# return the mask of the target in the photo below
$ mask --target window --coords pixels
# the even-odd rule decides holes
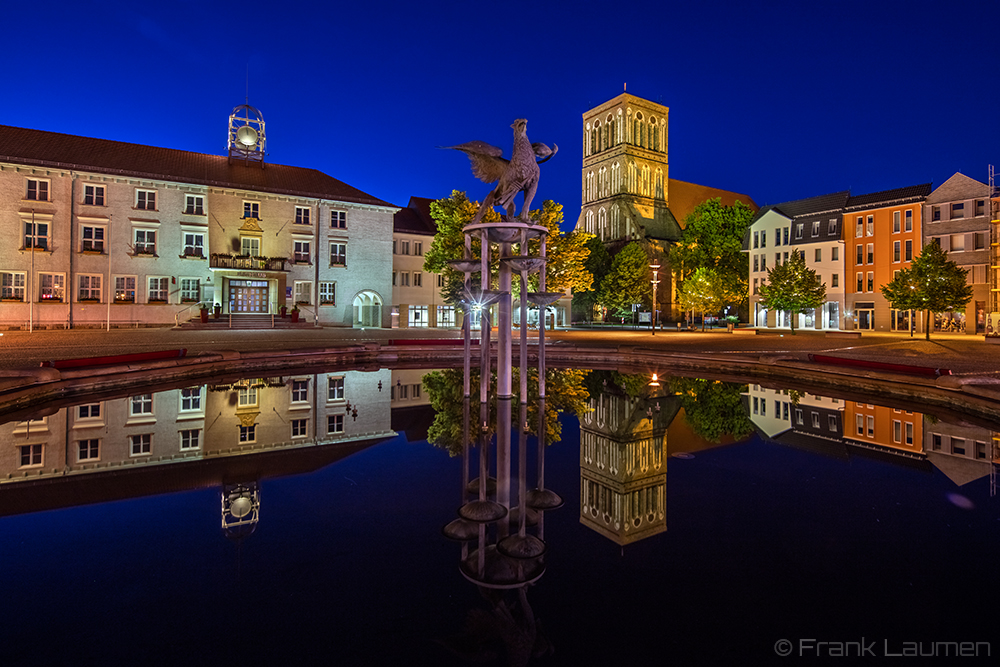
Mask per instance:
[[[115,276],[115,294],[114,299],[116,303],[125,303],[129,302],[134,303],[136,294],[136,276]]]
[[[964,203],[951,203],[950,217],[951,219],[964,218]]]
[[[200,444],[200,429],[179,430],[180,444],[180,450],[183,451],[198,449]]]
[[[901,259],[901,246],[899,241],[893,241],[893,262],[899,262]]]
[[[754,398],[753,396],[753,413],[755,414],[759,414],[759,398],[755,396]]]
[[[422,247],[422,242],[413,242],[413,250],[414,250],[413,254],[417,256],[423,256]]]
[[[902,422],[895,420],[893,422],[893,443],[902,443]]]
[[[105,186],[101,185],[96,185],[84,184],[84,198],[83,203],[86,205],[105,206]]]
[[[135,208],[141,210],[156,210],[156,191],[142,190],[136,189],[136,199]]]
[[[859,271],[856,275],[857,279],[856,284],[856,292],[860,293],[864,291],[863,288],[863,273]]]
[[[400,241],[400,254],[406,255],[410,255],[410,243],[408,240]]]
[[[863,217],[859,216],[857,218],[856,234],[856,238],[860,238],[863,237],[863,231],[864,227],[863,222]]]
[[[409,306],[408,321],[410,327],[425,327],[429,326],[428,312],[429,310],[427,305],[419,305],[417,306]]]
[[[184,242],[183,257],[204,257],[204,233],[184,232]]]
[[[23,445],[19,447],[20,453],[20,468],[31,467],[39,467],[43,464],[42,453],[42,444],[32,444],[30,445]]]
[[[412,394],[414,399],[419,399],[421,394],[421,384],[412,384]]]
[[[181,302],[197,302],[201,300],[200,279],[194,278],[181,278]]]
[[[761,243],[761,248],[765,248],[766,246],[766,241],[767,237],[765,233],[762,232],[760,237]]]
[[[100,301],[102,297],[102,287],[101,283],[102,279],[102,275],[90,275],[84,274],[78,276],[78,286],[79,284],[78,299],[81,301]]]
[[[760,256],[761,262],[760,261],[761,271],[765,271],[767,270],[766,261],[766,255],[763,254]]]
[[[103,253],[104,248],[105,228],[103,227],[90,226],[84,225],[82,228],[82,242],[81,251],[86,252]]]
[[[185,196],[185,206],[184,213],[188,215],[204,215],[204,197],[200,195],[189,195],[191,194]]]
[[[834,273],[831,277],[831,287],[835,287],[833,288],[839,287],[839,274]]]
[[[257,237],[241,236],[241,254],[245,256],[256,257],[260,257],[260,251],[261,239]]]
[[[965,251],[965,234],[952,234],[950,240],[950,248],[952,252],[960,251]]]
[[[294,243],[294,261],[297,263],[309,264],[311,260],[311,248],[310,241],[300,240],[296,240]]]
[[[914,423],[908,422],[905,425],[905,442],[908,446],[913,444],[913,437],[914,433],[913,424]]]
[[[307,207],[295,206],[295,224],[301,224],[306,225],[310,224],[310,209]]]
[[[986,234],[983,232],[975,232],[973,235],[974,246],[973,250],[980,250],[985,249]]]
[[[180,391],[180,410],[184,412],[201,411],[202,387],[198,386],[196,387],[182,388]]]
[[[294,286],[294,299],[296,304],[311,304],[312,300],[312,281],[295,281]]]
[[[804,223],[797,223],[796,226],[796,233],[795,238],[797,239],[801,239],[803,235],[803,233]]]
[[[783,242],[786,246],[789,242],[789,227],[784,227],[783,230]]]
[[[256,441],[256,425],[255,424],[248,426],[239,426],[239,443],[252,443]]]
[[[100,420],[101,414],[101,403],[95,403],[93,404],[89,404],[77,406],[77,421],[88,420],[94,421],[95,420]]]
[[[816,248],[814,252],[814,261],[818,263],[822,261],[822,252],[821,248]]]
[[[828,415],[828,427],[829,431],[833,432],[837,432],[837,422],[836,417],[832,415]]]
[[[781,253],[775,253],[775,266],[776,266],[780,265],[781,261]]]
[[[864,253],[863,246],[859,244],[856,247],[856,265],[862,265],[863,261]]]
[[[867,274],[867,292],[874,292],[874,273],[869,271]]]
[[[130,417],[150,415],[153,413],[153,398],[151,393],[149,394],[144,394],[131,397],[130,402]]]
[[[940,221],[941,217],[940,216],[941,212],[939,206],[932,206],[932,221]]]
[[[972,284],[985,284],[987,281],[987,271],[988,265],[982,264],[984,265],[973,265],[969,273]]]
[[[164,303],[168,301],[169,285],[169,277],[154,277],[148,277],[148,289],[147,294],[148,298],[148,302],[155,303]]]
[[[250,218],[259,219],[259,203],[257,202],[244,201],[244,209],[243,218]]]
[[[155,255],[156,251],[156,231],[152,230],[134,229],[134,254],[139,255]]]
[[[905,252],[904,257],[905,261],[912,261],[912,240],[906,240],[904,246]]]
[[[802,409],[796,408],[795,412],[796,425],[804,425],[804,418]]]
[[[456,314],[454,306],[437,306],[437,327],[452,327],[456,325]]]
[[[760,232],[756,231],[753,234],[753,248],[756,249],[759,247],[759,233]]]
[[[99,460],[99,439],[86,439],[77,442],[78,457],[77,458],[78,462],[82,462]]]
[[[252,386],[245,386],[238,389],[238,407],[256,407],[258,402],[257,392],[257,388]]]
[[[932,434],[932,449],[937,451],[941,450],[942,446],[942,436],[939,434]]]
[[[781,230],[779,229],[775,229],[775,244],[774,244],[776,247],[781,245]]]
[[[839,261],[839,246],[835,246],[831,248],[831,261],[835,261],[833,262]]]
[[[319,282],[319,301],[320,305],[336,305],[336,282]]]
[[[869,264],[874,264],[874,244],[870,243],[867,244],[866,263]]]
[[[975,217],[983,216],[985,212],[985,200],[975,200]]]
[[[308,402],[308,387],[309,383],[308,380],[292,380],[291,397],[292,402]]]
[[[753,271],[755,272],[759,271],[759,256],[755,254],[753,258]]]
[[[422,287],[422,274],[419,272],[413,272],[413,287]]]
[[[401,272],[399,276],[400,280],[400,286],[404,286],[408,287],[410,283],[410,274],[407,272]]]
[[[392,242],[392,254],[394,255],[398,254],[398,244],[397,240],[394,239]]]
[[[139,434],[130,436],[130,456],[136,456],[149,455],[151,452],[151,434]]]
[[[866,236],[874,236],[874,221],[872,215],[868,215],[866,221]]]
[[[328,401],[336,401],[344,399],[345,385],[345,381],[343,377],[328,377]]]
[[[813,221],[812,226],[812,236],[815,237],[819,235],[820,227],[820,221],[816,220],[818,221]]]
[[[811,419],[812,427],[816,429],[820,429],[820,417],[819,413],[815,412],[811,412]]]
[[[12,300],[25,301],[25,288],[26,274],[22,272],[2,272],[0,275],[0,298],[7,300]]]
[[[760,406],[760,412],[761,416],[766,416],[766,400],[762,398]],[[403,387],[403,398],[405,398],[405,391],[406,387]]]
[[[857,435],[861,436],[864,435],[864,416],[860,414],[856,414],[856,427]]]
[[[759,293],[758,280],[759,279],[755,278],[753,280],[753,294],[757,294]]]
[[[344,432],[344,414],[337,414],[335,415],[328,415],[327,432],[329,434],[336,434]]]
[[[330,243],[330,262],[331,266],[346,266],[346,243]]]
[[[986,442],[976,441],[975,444],[975,459],[986,459]]]
[[[873,415],[867,415],[867,433],[868,437],[874,437],[874,431],[875,433],[874,424],[875,419]]]
[[[830,219],[828,227],[828,235],[833,236],[837,235],[838,231],[838,219]]]
[[[27,179],[26,200],[45,201],[49,201],[49,182],[46,180],[32,179]]]
[[[291,436],[294,438],[307,437],[308,433],[307,419],[295,419],[291,421]]]
[[[901,230],[901,220],[899,211],[893,211],[893,233],[899,233]]]
[[[904,218],[904,231],[908,232],[912,231],[913,214],[913,210],[906,210]]]
[[[330,224],[331,228],[342,229],[346,229],[346,211],[335,211],[331,211],[331,222]]]
[[[48,238],[49,224],[39,222],[25,221],[24,226],[24,230],[23,249],[34,248],[44,250],[48,250]]]

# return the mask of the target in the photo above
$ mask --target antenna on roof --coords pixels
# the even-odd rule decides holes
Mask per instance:
[[[624,82],[623,85],[623,92],[627,92],[627,82]]]
[[[245,104],[249,106],[249,63],[247,63],[246,70],[246,98]]]

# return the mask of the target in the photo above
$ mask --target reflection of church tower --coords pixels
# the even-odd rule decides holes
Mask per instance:
[[[581,418],[581,522],[597,532],[622,545],[638,541],[666,530],[665,508],[667,457],[667,429],[679,410],[679,403],[671,396],[655,396],[648,398],[630,398],[612,385],[589,401],[590,411]]]
[[[589,232],[608,242],[622,242],[639,238],[675,240],[680,238],[681,229],[668,208],[668,108],[641,98],[624,93],[582,114],[584,129],[584,155],[582,179],[583,203],[577,229]]]

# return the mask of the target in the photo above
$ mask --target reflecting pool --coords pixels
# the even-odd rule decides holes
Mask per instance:
[[[495,431],[496,409],[463,404],[461,370],[335,370],[277,377],[229,378],[192,387],[156,388],[42,409],[32,418],[0,425],[0,620],[4,665],[96,664],[405,665],[783,664],[793,656],[862,656],[876,659],[922,652],[992,661],[1000,650],[989,605],[999,593],[994,561],[1000,546],[996,470],[997,428],[862,396],[818,396],[791,388],[591,371],[548,370],[546,404],[529,392],[523,421],[516,395],[510,477],[491,462],[481,485],[479,451]],[[504,500],[504,519],[470,526],[466,542],[445,537],[465,504],[481,495]],[[500,543],[518,533],[536,537],[545,550],[534,557],[504,557]],[[552,510],[521,500],[524,491],[543,486],[565,502]],[[546,441],[542,458],[536,448],[541,417]],[[526,442],[526,468],[519,470],[520,441]]]

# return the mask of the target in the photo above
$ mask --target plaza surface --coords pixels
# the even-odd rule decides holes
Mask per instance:
[[[623,345],[645,348],[671,354],[710,356],[724,364],[727,359],[758,359],[765,357],[805,360],[810,352],[880,362],[949,369],[956,375],[1000,378],[1000,345],[987,344],[981,335],[933,334],[928,342],[920,334],[912,338],[905,334],[865,333],[859,338],[828,337],[819,332],[802,331],[754,335],[751,329],[730,334],[723,329],[700,331],[662,330],[651,336],[649,330],[608,327],[599,329],[577,329],[546,331],[546,340],[550,345],[570,344],[616,348]],[[184,348],[189,356],[226,351],[292,351],[374,343],[384,344],[391,340],[461,338],[461,331],[434,329],[371,329],[325,328],[289,330],[179,330],[171,328],[149,328],[145,329],[8,331],[0,335],[0,370],[9,373],[38,367],[40,362],[63,359],[93,357]],[[536,342],[536,334],[532,331],[530,341]]]

